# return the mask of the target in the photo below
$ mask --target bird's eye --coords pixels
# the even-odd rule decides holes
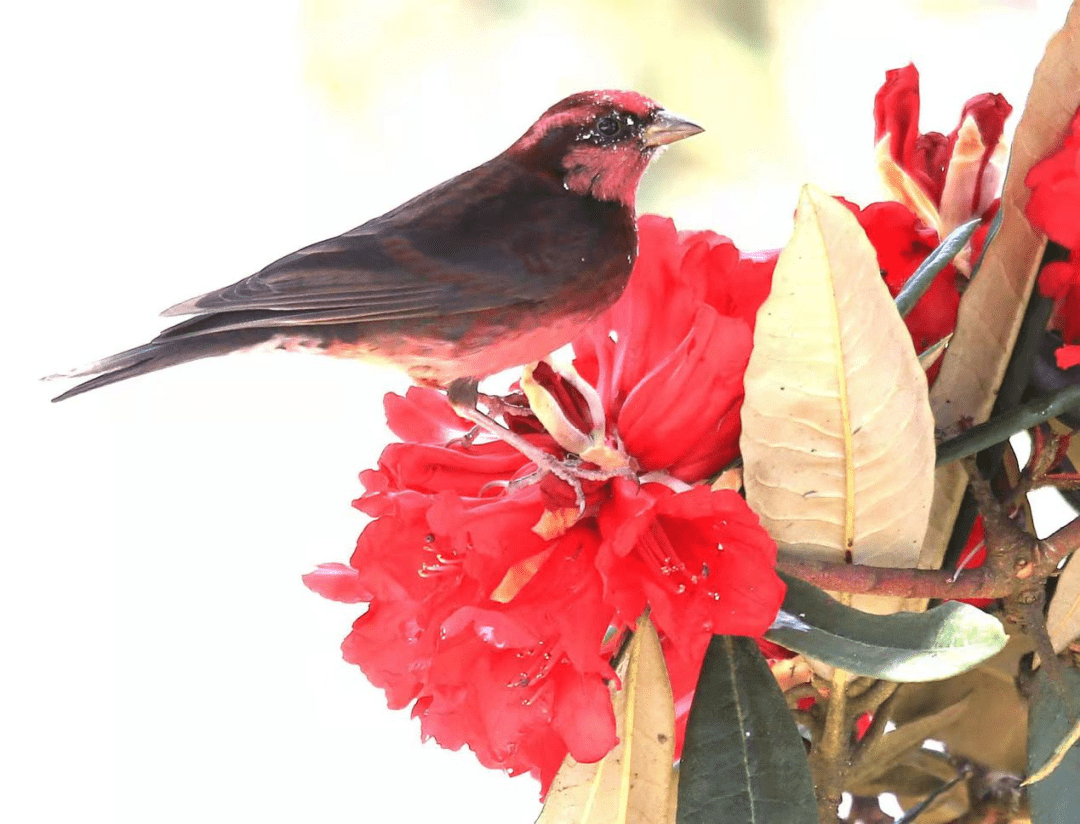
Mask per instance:
[[[615,136],[622,128],[622,124],[615,117],[609,116],[605,116],[598,121],[596,127],[600,134],[607,137]]]

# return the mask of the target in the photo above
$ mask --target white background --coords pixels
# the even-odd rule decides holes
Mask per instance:
[[[345,230],[506,147],[557,97],[582,88],[629,85],[622,64],[542,62],[544,39],[587,55],[596,33],[556,22],[526,63],[518,50],[462,79],[414,71],[419,56],[404,51],[371,77],[373,107],[345,129],[304,80],[301,11],[292,3],[193,2],[166,4],[102,1],[24,5],[0,25],[3,95],[3,252],[4,337],[3,564],[0,579],[1,726],[0,819],[21,822],[445,821],[527,822],[538,812],[536,783],[481,769],[470,755],[419,745],[418,727],[340,660],[338,645],[359,609],[321,600],[302,587],[299,576],[318,562],[347,559],[363,520],[348,504],[361,491],[355,474],[373,464],[389,436],[382,422],[381,395],[407,387],[404,377],[365,366],[302,356],[263,355],[202,361],[52,406],[47,399],[64,387],[35,378],[142,342],[160,330],[159,309],[246,275],[298,246]],[[794,18],[779,68],[783,110],[802,146],[799,164],[763,168],[761,193],[753,198],[755,169],[721,187],[699,182],[679,203],[660,200],[669,157],[652,173],[653,193],[641,206],[675,214],[681,225],[717,228],[747,245],[783,243],[799,184],[806,178],[864,201],[871,199],[870,104],[884,69],[916,59],[923,70],[928,125],[948,131],[967,95],[1002,90],[1019,106],[1042,43],[1062,17],[1065,4],[968,4],[980,23],[949,17],[927,25],[912,11],[887,24],[845,2]],[[725,124],[707,122],[696,152],[722,152]],[[732,84],[739,78],[687,77],[684,84]],[[642,44],[625,43],[625,64]]]

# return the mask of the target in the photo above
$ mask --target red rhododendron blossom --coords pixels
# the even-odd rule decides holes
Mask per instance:
[[[717,472],[737,456],[743,376],[752,345],[752,333],[757,311],[768,294],[777,253],[753,257],[743,256],[730,240],[711,232],[677,232],[672,220],[648,215],[639,220],[640,255],[624,296],[573,342],[576,370],[599,393],[607,418],[643,471],[661,470],[687,482],[699,481]]]
[[[878,166],[887,187],[895,198],[906,205],[941,236],[974,217],[984,217],[991,206],[1003,177],[1006,148],[1002,140],[1004,122],[1013,108],[1000,94],[981,94],[972,98],[963,106],[957,127],[947,135],[936,132],[919,133],[919,76],[916,67],[910,65],[889,71],[875,98],[875,139],[878,144]]]
[[[1065,369],[1080,365],[1080,249],[1073,249],[1068,261],[1047,264],[1040,273],[1038,284],[1041,294],[1055,300],[1055,309],[1051,324],[1061,332],[1065,345],[1058,348],[1055,354],[1059,368]]]
[[[1025,208],[1025,214],[1033,225],[1045,232],[1050,239],[1070,250],[1070,259],[1046,265],[1039,276],[1039,289],[1042,294],[1055,300],[1053,327],[1060,331],[1065,344],[1056,351],[1057,366],[1064,369],[1080,365],[1080,110],[1072,120],[1069,132],[1061,148],[1034,166],[1027,175],[1025,182],[1031,189],[1031,196]]]
[[[1024,181],[1031,190],[1031,196],[1024,210],[1031,223],[1044,231],[1050,239],[1069,249],[1080,249],[1080,110],[1072,120],[1069,132],[1061,148],[1032,167]]]
[[[756,260],[742,256],[729,240],[708,232],[678,234],[670,220],[647,217],[641,219],[639,258],[625,295],[574,342],[578,372],[544,363],[526,368],[520,385],[530,406],[517,405],[522,395],[510,396],[501,412],[505,425],[559,459],[572,453],[595,465],[622,469],[623,477],[583,483],[583,502],[565,482],[549,474],[535,484],[533,463],[501,441],[473,441],[441,392],[413,387],[404,397],[386,396],[389,426],[404,441],[386,447],[376,468],[360,475],[367,492],[354,504],[374,519],[363,531],[349,565],[326,564],[304,578],[309,587],[330,599],[370,604],[342,645],[344,656],[386,692],[391,708],[412,705],[424,733],[450,749],[468,745],[484,765],[538,776],[545,792],[567,753],[583,763],[601,759],[617,740],[609,692],[615,677],[609,661],[623,634],[648,607],[661,638],[680,712],[679,742],[701,661],[712,633],[759,635],[772,623],[785,588],[774,572],[776,546],[737,492],[711,489],[706,482],[737,455],[742,378],[750,351],[755,313],[768,292],[775,253]]]
[[[938,245],[939,239],[935,231],[924,224],[904,205],[893,201],[873,203],[863,208],[840,199],[856,216],[876,252],[882,276],[894,298],[916,269]],[[960,297],[960,275],[951,263],[941,271],[905,319],[917,352],[921,353],[951,333],[955,327]]]

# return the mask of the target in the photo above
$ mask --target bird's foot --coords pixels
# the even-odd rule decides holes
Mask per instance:
[[[464,436],[470,444],[481,430],[511,446],[537,466],[534,472],[506,483],[506,488],[511,491],[538,482],[550,473],[571,487],[580,516],[586,509],[586,497],[582,482],[600,483],[617,478],[626,478],[638,483],[636,468],[628,457],[622,462],[613,461],[611,466],[585,466],[581,458],[573,454],[566,458],[559,458],[533,443],[524,436],[500,424],[492,415],[527,414],[529,408],[507,403],[504,399],[478,395],[475,382],[463,380],[453,382],[446,391],[457,416],[474,424],[474,428]],[[477,402],[481,397],[492,414],[486,414],[476,407]]]
[[[489,416],[495,418],[501,416],[505,418],[512,417],[521,417],[534,414],[526,400],[522,403],[514,403],[510,399],[499,396],[478,393],[477,398],[487,407]]]
[[[619,477],[637,480],[636,472],[629,464],[608,469],[585,467],[577,456],[561,459],[549,453],[521,435],[506,428],[484,413],[474,408],[462,407],[455,410],[459,416],[475,424],[476,429],[484,431],[513,447],[537,466],[533,473],[508,482],[507,488],[513,490],[539,481],[548,474],[553,475],[566,483],[573,492],[579,514],[584,514],[586,507],[586,498],[582,482],[603,482]],[[466,437],[475,435],[471,431]]]

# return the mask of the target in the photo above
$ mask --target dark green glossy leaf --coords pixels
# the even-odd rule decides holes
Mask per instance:
[[[955,228],[919,266],[903,285],[895,300],[898,311],[902,317],[906,317],[929,287],[935,278],[956,256],[964,247],[981,223],[981,219],[974,219]]]
[[[900,682],[941,680],[966,671],[1002,649],[1007,639],[1000,622],[992,616],[967,604],[949,602],[922,613],[903,612],[890,615],[872,615],[843,605],[818,588],[797,578],[781,574],[789,588],[778,621],[765,637],[778,644],[855,674]]]
[[[689,719],[679,778],[676,824],[818,824],[817,806],[805,748],[783,696],[754,640],[740,637],[717,636],[712,639],[702,667]]]
[[[1034,693],[1029,704],[1028,771],[1030,776],[1042,770],[1075,730],[1080,706],[1080,672],[1070,669],[1063,669],[1064,689],[1050,677],[1044,665],[1036,677]],[[1073,743],[1050,774],[1029,786],[1028,791],[1033,824],[1056,824],[1067,821],[1075,821],[1080,810],[1080,744]]]

